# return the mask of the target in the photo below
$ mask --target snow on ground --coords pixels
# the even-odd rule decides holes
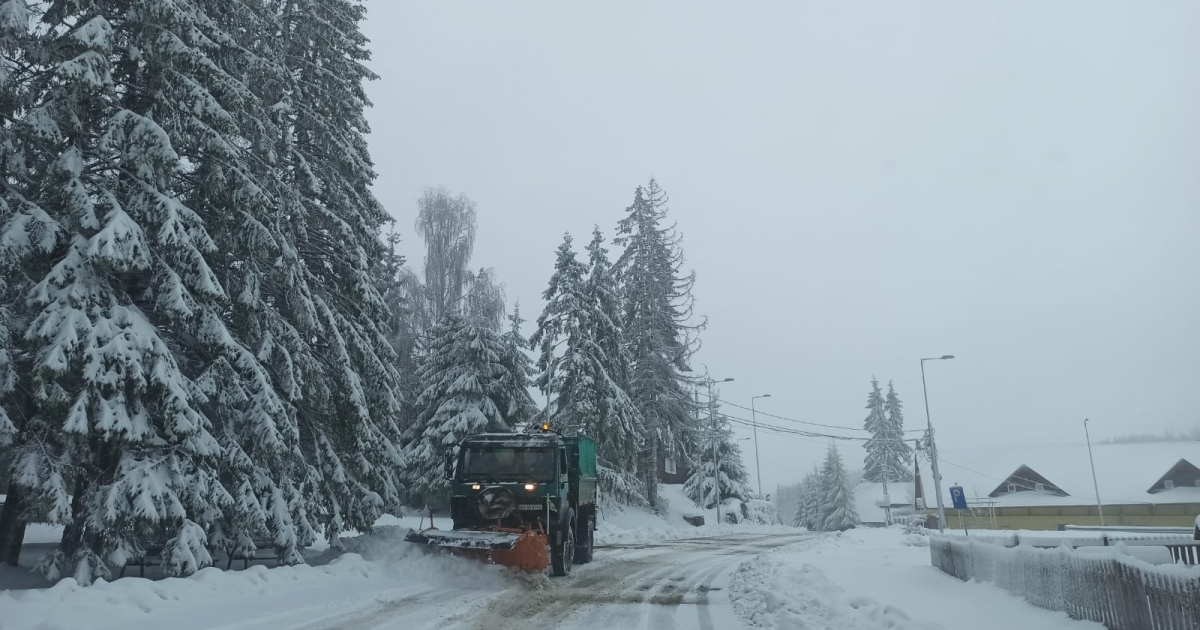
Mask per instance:
[[[787,548],[741,565],[730,588],[736,607],[754,625],[770,628],[828,628],[832,630],[967,628],[974,630],[1011,630],[1015,628],[1035,628],[1039,630],[1104,630],[1102,625],[1070,619],[1066,614],[1042,610],[990,584],[963,582],[931,566],[927,538],[920,536],[905,536],[898,528],[884,529],[858,529],[825,537],[821,544],[794,549]]]
[[[429,614],[430,619],[475,605],[485,597],[517,583],[509,569],[450,557],[402,541],[407,527],[380,526],[374,535],[346,538],[347,553],[324,566],[265,567],[253,566],[247,570],[227,572],[207,567],[190,578],[169,578],[156,581],[129,577],[82,588],[69,578],[47,589],[0,592],[1,627],[7,630],[107,630],[168,627],[174,630],[196,630],[237,623],[248,618],[262,618],[262,610],[279,611],[267,623],[268,627],[290,627],[328,615],[345,615],[348,609],[366,614],[372,610],[427,595],[435,599]]]
[[[27,525],[23,541],[26,544],[38,544],[57,543],[61,541],[63,530],[63,526],[37,523],[32,523]]]
[[[716,509],[705,510],[698,507],[683,493],[682,485],[661,485],[659,495],[665,504],[662,516],[642,508],[630,507],[621,508],[609,507],[601,510],[595,535],[595,543],[600,546],[615,545],[635,545],[689,538],[741,533],[797,533],[795,528],[781,525],[733,524],[718,522]],[[699,527],[689,524],[683,517],[703,515],[706,523]],[[722,507],[722,517],[731,509],[739,509],[740,502],[728,499]]]
[[[323,565],[270,568],[261,565],[230,573],[210,567],[189,578],[144,579],[126,578],[82,589],[69,578],[48,589],[0,592],[0,626],[7,630],[107,630],[168,627],[177,630],[235,626],[241,630],[258,630],[333,622],[370,627],[403,611],[407,630],[432,627],[447,617],[465,618],[510,588],[561,588],[572,583],[534,583],[505,568],[467,561],[402,541],[407,529],[429,524],[415,515],[401,518],[385,517],[372,535],[345,535],[346,554],[331,551],[319,557]],[[1066,615],[1038,609],[992,585],[962,582],[931,567],[927,538],[892,529],[857,529],[841,534],[826,534],[794,545],[756,555],[740,563],[725,554],[696,557],[710,572],[732,560],[714,583],[725,588],[734,612],[753,627],[786,629],[861,630],[1011,629],[1066,630],[1100,630],[1100,625],[1070,620]],[[639,548],[652,543],[735,534],[796,534],[799,530],[781,525],[717,524],[715,510],[697,510],[677,486],[663,486],[667,506],[661,515],[634,508],[602,510],[596,544],[629,548],[598,552],[596,566],[584,567],[579,576],[626,570],[621,562],[645,553],[662,553],[662,548]],[[707,524],[695,528],[682,518],[703,513]],[[56,541],[53,531],[35,534]],[[449,525],[442,517],[434,525]]]
[[[820,628],[824,630],[937,630],[939,626],[910,619],[906,614],[898,609],[864,597],[852,597],[842,588],[830,581],[820,569],[808,564],[793,566],[768,555],[763,555],[742,564],[734,574],[730,587],[730,597],[736,612],[751,626],[783,629]]]

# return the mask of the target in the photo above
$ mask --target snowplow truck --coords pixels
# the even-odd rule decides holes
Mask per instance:
[[[527,571],[543,571],[549,567],[553,576],[568,576],[573,564],[588,563],[592,558],[597,509],[596,456],[595,441],[583,435],[564,437],[544,425],[535,433],[494,433],[473,435],[462,440],[446,459],[446,475],[450,482],[450,512],[453,530],[425,529],[409,530],[406,541],[450,550]]]

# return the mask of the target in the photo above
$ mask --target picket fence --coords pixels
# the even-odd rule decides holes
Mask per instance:
[[[993,544],[935,536],[930,539],[931,560],[935,567],[960,579],[992,583],[1012,593],[1022,596],[1031,604],[1046,609],[1065,612],[1073,618],[1101,623],[1111,630],[1197,630],[1200,626],[1200,569],[1176,565],[1157,566],[1116,555],[1098,555],[1077,553],[1068,548],[1046,549],[1027,547],[1008,548]]]

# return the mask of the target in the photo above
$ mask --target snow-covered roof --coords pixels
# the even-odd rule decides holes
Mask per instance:
[[[1011,506],[1090,505],[1097,503],[1086,444],[1070,445],[1023,444],[1025,445],[940,449],[943,501],[950,506],[949,487],[961,484],[970,503],[991,503],[998,507]],[[1159,490],[1163,477],[1183,460],[1200,467],[1200,442],[1173,442],[1117,444],[1094,444],[1093,449],[1099,493],[1104,504],[1149,504],[1200,503],[1200,489],[1193,478],[1176,481],[1174,488]],[[1057,496],[1052,491],[1037,492],[1031,475],[1017,473],[1024,465],[1064,492],[1069,496]],[[928,461],[921,461],[922,482],[927,504],[936,505],[932,475]],[[1007,482],[1013,482],[1018,492],[1008,493]]]

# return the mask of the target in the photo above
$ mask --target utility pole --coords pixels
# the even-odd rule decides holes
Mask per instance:
[[[761,471],[757,438],[757,430],[756,413],[754,401],[760,398],[769,398],[771,394],[767,394],[759,396],[755,396],[751,398],[752,416],[752,422],[754,438],[757,482],[759,499],[763,496],[762,492]]]
[[[1090,462],[1100,522],[1101,527],[1105,526],[1102,504],[1099,491],[1091,445],[1090,440],[1090,433],[1088,427],[1089,419],[1085,419],[1084,424],[1089,454],[1089,460]]]
[[[890,526],[891,524],[890,499],[888,488],[888,470],[890,466],[884,466],[882,486],[884,501],[885,521],[885,525]],[[889,447],[888,457],[890,462],[890,449]]]
[[[954,355],[945,355],[937,358],[922,358],[920,362],[925,406],[927,418],[927,428],[930,450],[931,467],[934,479],[938,513],[939,531],[944,533],[946,522],[944,503],[941,487],[941,477],[938,464],[938,457],[933,428],[931,423],[924,366],[925,361],[954,359]]]

